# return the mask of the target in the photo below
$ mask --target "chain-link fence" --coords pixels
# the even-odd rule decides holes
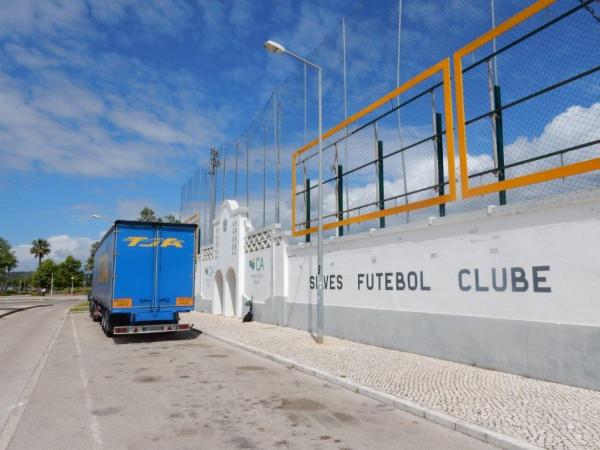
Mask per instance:
[[[595,185],[593,181],[597,174],[588,174],[583,177],[566,178],[589,170],[589,162],[599,156],[600,131],[598,127],[599,93],[588,88],[600,85],[600,46],[592,44],[600,42],[600,21],[589,8],[595,1],[558,2],[559,9],[553,17],[548,17],[534,6],[529,10],[534,15],[498,36],[501,41],[497,42],[493,39],[481,43],[478,48],[488,47],[486,55],[464,65],[459,60],[468,59],[469,48],[456,54],[457,86],[465,94],[457,96],[459,122],[458,131],[462,138],[459,146],[467,166],[467,176],[463,181],[463,197],[469,197],[489,192],[498,192],[500,204]],[[519,190],[508,190],[516,187],[527,187]],[[534,185],[544,180],[549,183]]]
[[[525,1],[495,0],[441,2],[434,0],[381,0],[375,3],[364,0],[358,3],[306,59],[321,67],[323,79],[323,130],[338,129],[324,140],[324,214],[329,234],[349,233],[558,193],[600,186],[600,173],[592,170],[600,152],[600,83],[598,72],[600,57],[600,2],[596,0]],[[197,170],[182,188],[181,220],[199,220],[205,242],[210,242],[211,207],[230,197],[249,209],[253,225],[259,227],[278,222],[300,234],[316,226],[318,177],[315,140],[318,128],[316,71],[299,63],[293,73],[274,93],[243,134],[220,146],[216,166]],[[398,87],[406,86],[420,74],[452,55],[452,99],[447,95],[440,70],[398,93]],[[448,124],[454,115],[459,138],[455,158],[448,146]],[[539,172],[576,166],[578,171],[554,173],[554,177],[539,179]],[[459,200],[452,201],[452,166],[456,166]],[[356,119],[356,113],[384,96],[386,100]],[[536,12],[518,23],[514,18],[533,6]],[[461,93],[457,92],[456,62],[460,62]],[[464,117],[449,107],[448,103],[464,108]],[[536,178],[520,184],[514,181],[531,174]],[[577,164],[588,164],[585,172]]]

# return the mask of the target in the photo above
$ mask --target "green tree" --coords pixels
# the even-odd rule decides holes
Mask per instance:
[[[69,255],[62,263],[58,264],[54,279],[55,286],[57,289],[61,289],[70,287],[73,280],[73,286],[80,287],[83,282],[83,273],[81,270],[82,262]]]
[[[32,285],[31,280],[33,272],[13,272],[7,275],[6,287],[12,287],[14,291],[27,291],[28,287]]]
[[[148,207],[144,207],[140,212],[137,218],[138,221],[148,222],[167,223],[180,223],[180,221],[172,214],[165,215],[163,218],[157,217],[155,213],[152,209]]]
[[[52,259],[47,259],[42,262],[38,267],[36,271],[33,276],[33,284],[39,288],[44,288],[49,290],[51,286],[52,274],[54,274],[54,287],[58,289],[57,281],[57,277],[58,267]]]
[[[0,237],[0,282],[4,282],[6,276],[14,269],[15,269],[18,263],[17,259],[8,241]]]
[[[90,248],[90,253],[86,262],[84,269],[87,272],[93,272],[94,264],[94,254],[98,247],[100,242],[93,242]]]
[[[44,239],[37,239],[32,241],[32,245],[30,251],[30,253],[38,258],[38,268],[41,266],[42,258],[50,253],[51,249],[50,245],[48,241]]]
[[[170,214],[169,214],[165,216],[164,216],[162,220],[163,222],[168,223],[180,223],[180,222],[174,215]]]
[[[159,222],[162,220],[159,218],[157,218],[154,212],[151,208],[147,207],[144,207],[139,214],[137,219],[138,221],[149,222]]]

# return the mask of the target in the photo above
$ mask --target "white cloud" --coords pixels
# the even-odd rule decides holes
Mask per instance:
[[[198,146],[209,146],[221,137],[220,127],[226,124],[221,113],[207,108],[199,114],[196,108],[201,95],[194,86],[194,80],[184,73],[164,74],[170,82],[162,82],[160,73],[137,61],[131,61],[114,55],[105,60],[79,69],[89,72],[92,81],[79,79],[66,75],[58,75],[50,69],[40,69],[33,77],[33,82],[14,78],[0,72],[0,165],[3,169],[34,170],[91,176],[121,177],[151,174],[168,175],[174,173],[183,158],[196,154]],[[128,93],[124,96],[119,92],[120,86],[112,77],[116,71],[130,72]],[[103,86],[99,91],[95,85]]]
[[[188,143],[192,142],[192,137],[183,132],[172,127],[147,112],[141,111],[115,111],[109,115],[113,123],[121,128],[121,129],[131,131],[138,134],[141,138],[162,143]]]
[[[93,22],[98,22],[111,26],[128,20],[139,27],[136,38],[148,40],[152,39],[156,40],[161,35],[182,36],[191,22],[193,9],[188,1],[182,0],[62,0],[20,0],[16,1],[3,2],[0,18],[0,37],[4,34],[12,37],[22,35],[64,36],[97,37]]]
[[[116,0],[109,2],[98,0],[22,0],[2,3],[0,18],[0,106],[0,170],[31,170],[74,175],[113,177],[133,177],[150,175],[171,176],[197,155],[198,147],[209,147],[222,139],[222,130],[229,125],[228,118],[236,111],[220,107],[202,92],[201,75],[181,69],[151,64],[129,55],[103,51],[109,39],[117,39],[120,34],[99,25],[115,26],[127,23],[127,33],[132,41],[141,39],[180,38],[194,24],[193,15],[196,10],[192,2],[184,0]],[[232,9],[232,20],[245,20],[244,8],[236,7]]]
[[[72,237],[68,235],[58,235],[47,238],[51,248],[51,253],[44,259],[52,259],[58,263],[64,261],[68,256],[72,256],[82,262],[83,267],[89,255],[90,247],[94,240],[86,237]],[[36,270],[39,261],[30,253],[31,244],[21,244],[14,248],[16,256],[18,260],[18,266],[17,270],[24,271]]]
[[[2,2],[2,14],[0,14],[0,35],[16,36],[20,35],[45,34],[76,32],[80,34],[85,34],[90,31],[83,26],[86,13],[86,8],[84,0],[53,0],[49,1],[29,0],[21,0],[17,1]]]
[[[29,49],[17,44],[11,43],[7,43],[4,47],[5,51],[19,64],[30,69],[38,69],[57,65],[58,61],[50,57],[37,49]]]
[[[545,154],[557,150],[568,148],[575,145],[594,141],[600,139],[600,101],[588,107],[577,105],[571,106],[555,117],[545,126],[541,135],[533,137],[520,136],[512,143],[505,148],[505,152],[508,163]],[[578,158],[572,154],[566,154],[566,163],[573,162]],[[555,165],[556,160],[548,160],[544,162],[538,162],[537,165]],[[530,167],[523,167],[522,172],[529,171]]]

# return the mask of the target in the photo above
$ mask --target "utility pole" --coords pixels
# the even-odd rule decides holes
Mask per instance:
[[[210,151],[211,156],[210,163],[211,168],[209,173],[212,178],[211,197],[210,224],[209,222],[210,234],[210,242],[213,243],[214,233],[214,229],[213,222],[215,218],[216,198],[216,178],[217,170],[220,166],[219,151],[216,147],[212,147]]]
[[[51,281],[50,296],[54,295],[53,294],[53,271],[51,274]]]

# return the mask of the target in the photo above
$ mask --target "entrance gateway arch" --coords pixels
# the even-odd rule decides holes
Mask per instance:
[[[244,244],[246,233],[253,231],[248,216],[248,208],[240,207],[235,200],[225,200],[221,205],[213,224],[213,244],[200,249],[198,265],[199,271],[197,295],[197,306],[199,310],[229,317],[241,317],[244,290],[245,262]]]

